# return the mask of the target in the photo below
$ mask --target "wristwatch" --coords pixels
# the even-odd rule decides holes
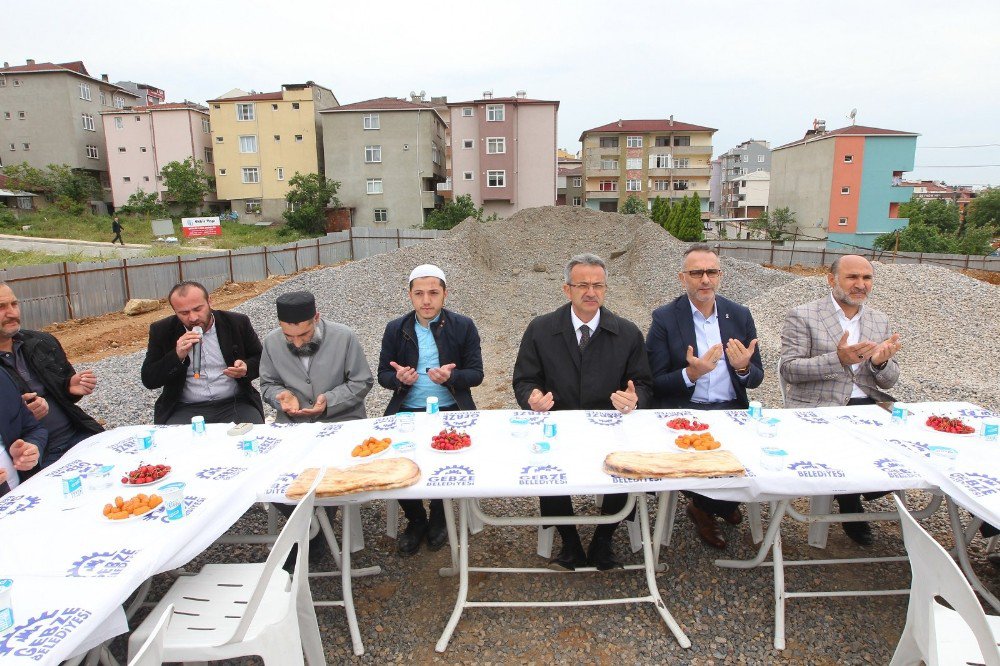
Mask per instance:
[[[735,370],[736,374],[739,376],[745,376],[750,373],[749,372],[749,365],[745,367],[744,368]]]

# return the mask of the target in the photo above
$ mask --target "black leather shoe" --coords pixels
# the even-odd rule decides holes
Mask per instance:
[[[310,540],[309,544],[308,561],[310,566],[310,570],[314,570],[316,566],[322,562],[329,550],[326,540],[321,531],[316,537]]]
[[[413,555],[419,550],[420,545],[428,530],[428,525],[426,521],[410,521],[407,527],[397,541],[397,550],[399,555],[406,557]]]
[[[873,543],[873,535],[871,527],[868,522],[862,521],[860,522],[844,522],[842,525],[844,531],[850,539],[863,546],[871,546]]]
[[[612,543],[610,539],[598,538],[594,538],[591,543],[588,549],[587,559],[589,564],[600,571],[604,571],[623,568],[622,563],[615,558]]]
[[[1000,552],[992,552],[987,554],[986,558],[989,563],[995,567],[1000,568]]]
[[[586,566],[587,560],[581,546],[568,546],[564,544],[557,557],[549,561],[547,568],[558,571],[574,571],[580,567]]]
[[[430,551],[436,551],[442,548],[448,540],[447,527],[442,516],[440,521],[432,519],[429,524],[427,532],[427,546]]]

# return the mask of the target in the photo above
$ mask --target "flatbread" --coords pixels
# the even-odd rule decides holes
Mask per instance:
[[[604,460],[604,471],[615,476],[637,479],[660,478],[712,477],[745,476],[745,469],[739,461],[731,452],[723,450],[680,453],[625,451],[611,453]]]
[[[401,457],[381,459],[356,465],[348,468],[328,468],[317,488],[316,498],[327,498],[364,492],[408,487],[417,483],[421,476],[420,470],[416,463],[408,458]],[[287,489],[286,495],[289,499],[298,500],[308,493],[320,469],[316,468],[306,468]]]

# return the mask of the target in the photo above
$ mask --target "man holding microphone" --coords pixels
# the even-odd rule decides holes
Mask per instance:
[[[258,375],[262,347],[247,315],[212,309],[207,289],[198,282],[183,281],[173,287],[167,297],[175,314],[151,324],[147,352],[141,370],[142,382],[149,389],[164,389],[154,405],[154,424],[188,424],[193,416],[203,416],[207,423],[264,423],[261,396],[251,383]]]

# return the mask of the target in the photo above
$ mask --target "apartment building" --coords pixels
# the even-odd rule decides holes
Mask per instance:
[[[225,201],[246,221],[280,221],[287,206],[288,181],[296,174],[324,173],[322,129],[320,111],[340,105],[331,89],[309,82],[301,84],[285,84],[280,91],[265,93],[247,92],[237,89],[208,102],[217,193],[219,201]]]
[[[560,149],[557,161],[557,196],[556,205],[583,206],[583,177],[582,160]]]
[[[871,248],[876,236],[906,227],[908,219],[898,217],[898,205],[911,199],[914,187],[903,184],[902,173],[913,170],[917,133],[855,125],[827,132],[824,121],[815,121],[802,139],[775,148],[772,153],[771,183],[768,205],[771,210],[787,207],[795,214],[798,232],[803,235],[827,239],[828,246]]]
[[[143,99],[145,104],[152,105],[165,103],[166,99],[166,93],[161,89],[147,84],[129,81],[118,81],[115,85],[130,91],[141,99]]]
[[[105,186],[106,200],[110,200],[110,184],[107,173],[104,128],[101,118],[102,111],[130,107],[141,101],[137,94],[109,82],[108,75],[92,76],[81,61],[61,63],[38,63],[29,59],[26,64],[13,66],[5,61],[0,69],[0,166],[26,162],[34,167],[43,169],[50,164],[63,164],[92,173]]]
[[[434,104],[422,102],[415,96],[410,101],[386,96],[321,111],[326,176],[341,183],[337,196],[342,208],[349,210],[352,225],[394,228],[421,227],[428,213],[443,201],[437,193],[437,184],[445,182],[446,122]]]
[[[506,217],[522,209],[555,204],[557,179],[556,150],[557,118],[559,102],[527,98],[523,90],[512,97],[496,97],[486,91],[481,99],[449,103],[451,138],[451,169],[448,180],[439,189],[456,197],[469,195],[477,206],[483,206],[485,213]]]
[[[109,176],[113,203],[116,208],[124,205],[133,194],[141,190],[145,193],[157,193],[162,201],[170,200],[159,173],[166,164],[191,158],[202,161],[207,174],[214,177],[214,161],[208,107],[190,102],[177,103],[160,103],[102,112],[101,119],[106,139]],[[209,195],[209,201],[214,202],[214,195]]]
[[[633,195],[651,205],[654,198],[679,199],[695,193],[700,198],[702,211],[707,217],[708,211],[713,136],[717,129],[678,121],[671,117],[661,120],[620,120],[584,131],[581,135],[585,206],[596,210],[615,211],[628,196]]]
[[[769,173],[771,166],[771,152],[768,141],[749,139],[720,155],[721,175],[721,189],[720,212],[722,216],[728,218],[747,217],[745,209],[758,208],[757,215],[766,209],[767,193],[766,189],[769,179],[756,176],[747,182],[746,175],[756,173]],[[750,206],[746,201],[748,182],[753,182],[752,191],[753,198],[759,201],[761,187],[765,188],[763,195],[763,204]],[[739,198],[742,193],[745,199]]]

